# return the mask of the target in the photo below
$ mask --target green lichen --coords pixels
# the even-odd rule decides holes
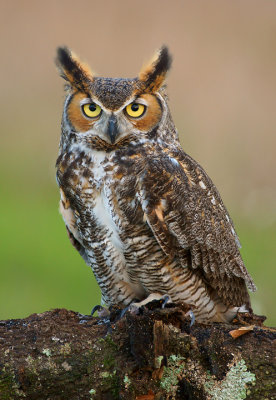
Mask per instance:
[[[105,371],[100,373],[100,376],[105,379],[110,378],[115,374],[116,374],[116,370],[114,370],[113,373],[112,373]]]
[[[160,368],[162,364],[162,360],[165,358],[161,355],[161,356],[156,357],[154,361],[154,364],[156,369]]]
[[[114,400],[119,398],[119,390],[120,384],[119,377],[118,377],[116,369],[115,368],[112,372],[104,371],[100,373],[102,380],[101,384],[104,390],[104,391],[108,391],[111,392],[112,395]]]
[[[48,357],[52,356],[51,355],[51,350],[47,348],[46,348],[42,350],[42,353],[46,355]]]
[[[91,395],[90,399],[92,400],[94,395],[96,394],[96,390],[95,389],[91,389],[90,391],[89,389],[89,394]]]
[[[215,400],[241,400],[245,399],[247,395],[246,390],[247,384],[255,381],[256,379],[254,374],[248,371],[244,360],[242,359],[232,366],[228,372],[225,378],[221,381],[216,381],[210,374],[207,378],[207,380],[204,386],[206,391],[210,395],[210,399]]]
[[[129,375],[125,375],[123,380],[125,388],[126,389],[128,389],[131,384],[131,381],[129,377],[127,376]]]
[[[160,385],[166,392],[172,394],[170,395],[175,395],[178,387],[178,379],[184,371],[185,367],[184,361],[184,357],[179,356],[175,355],[171,355],[168,359],[167,367],[164,368],[164,372],[162,378],[160,382]]]

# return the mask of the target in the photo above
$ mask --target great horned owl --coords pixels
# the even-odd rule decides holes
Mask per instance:
[[[162,47],[147,66],[142,68],[138,77],[131,79],[96,77],[87,65],[65,47],[58,49],[57,64],[61,75],[66,81],[66,97],[64,106],[59,154],[57,161],[57,179],[61,193],[60,210],[63,217],[72,243],[93,271],[102,293],[103,302],[107,305],[115,304],[127,306],[134,302],[142,302],[168,294],[173,302],[183,302],[191,306],[197,321],[230,321],[241,307],[250,309],[250,301],[246,286],[252,290],[256,290],[253,281],[245,267],[239,251],[239,241],[228,213],[214,184],[200,165],[182,150],[168,106],[164,80],[172,62],[167,47]]]

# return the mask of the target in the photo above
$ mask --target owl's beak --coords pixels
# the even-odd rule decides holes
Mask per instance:
[[[109,117],[107,129],[107,134],[110,139],[111,143],[114,144],[119,132],[118,131],[117,120],[115,115],[113,114]]]

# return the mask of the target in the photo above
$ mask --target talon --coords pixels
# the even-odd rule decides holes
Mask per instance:
[[[94,306],[91,312],[91,315],[92,317],[97,310],[99,317],[103,318],[109,316],[110,313],[109,312],[107,309],[100,305],[95,305],[97,306]]]
[[[163,296],[162,296],[160,300],[162,300],[162,303],[161,308],[163,309],[167,306],[165,305],[172,302],[170,295],[169,297],[169,295],[165,295]]]
[[[120,314],[119,319],[123,318],[127,311],[128,312],[129,312],[133,314],[138,315],[141,309],[142,308],[135,303],[133,303],[128,306],[124,308]]]
[[[125,307],[121,312],[118,319],[121,320],[119,319],[123,318],[126,313],[129,309],[129,305],[128,307]]]
[[[188,316],[191,318],[190,327],[192,327],[195,322],[195,316],[192,310],[189,310],[185,315],[185,317]]]

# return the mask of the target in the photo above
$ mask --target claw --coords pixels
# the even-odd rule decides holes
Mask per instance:
[[[185,315],[185,316],[189,316],[191,318],[190,327],[192,327],[195,322],[195,316],[192,310],[189,310]]]
[[[165,295],[163,296],[162,296],[160,300],[162,300],[162,303],[161,308],[163,309],[167,306],[165,305],[172,302],[170,295],[169,297],[169,295]]]
[[[133,303],[123,309],[120,314],[119,319],[123,318],[127,311],[128,312],[129,312],[133,314],[138,315],[140,312],[142,307],[137,305],[138,304]]]
[[[100,305],[95,305],[97,306],[94,306],[91,312],[91,315],[92,317],[97,310],[99,317],[103,318],[109,316],[110,313],[109,312],[107,309]]]

